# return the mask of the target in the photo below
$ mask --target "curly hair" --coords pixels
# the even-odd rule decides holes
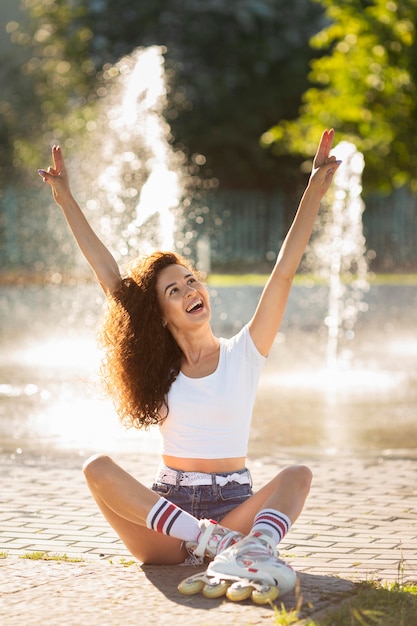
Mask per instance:
[[[157,298],[156,284],[160,271],[171,264],[179,264],[194,272],[194,268],[182,256],[169,252],[156,252],[146,257],[137,259],[128,269],[127,277],[122,279],[120,286],[109,299],[107,310],[99,336],[99,341],[105,351],[105,358],[102,364],[102,372],[108,390],[114,401],[121,422],[127,427],[145,428],[162,422],[168,414],[167,393],[180,371],[182,352],[170,332],[162,323],[162,312]]]

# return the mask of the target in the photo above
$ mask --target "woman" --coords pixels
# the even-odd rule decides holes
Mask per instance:
[[[275,548],[300,514],[310,488],[311,472],[306,466],[288,466],[256,493],[252,492],[250,475],[245,465],[250,422],[258,379],[281,322],[294,275],[311,234],[320,203],[340,163],[330,153],[334,131],[326,130],[322,135],[307,188],[252,319],[236,336],[228,340],[215,337],[210,326],[210,306],[208,293],[197,274],[185,260],[171,253],[157,253],[135,263],[126,278],[122,278],[115,259],[93,231],[72,195],[61,148],[54,146],[52,150],[53,166],[39,172],[44,181],[51,185],[54,199],[61,208],[80,248],[109,299],[109,308],[103,328],[102,339],[107,351],[106,367],[108,383],[123,422],[138,427],[159,424],[163,441],[162,462],[152,490],[144,486],[105,455],[94,456],[85,463],[84,470],[88,485],[103,514],[132,554],[143,563],[162,564],[179,564],[191,556],[212,558],[221,553],[225,562],[231,545],[250,545],[251,555],[259,553],[259,563],[268,560],[268,567],[281,567]],[[205,519],[215,518],[220,524]]]

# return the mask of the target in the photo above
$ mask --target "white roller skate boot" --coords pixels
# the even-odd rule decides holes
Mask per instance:
[[[198,522],[201,530],[196,542],[186,542],[186,547],[191,557],[187,560],[186,564],[201,565],[206,557],[213,559],[219,553],[236,543],[244,537],[241,533],[223,527],[212,520],[203,519]],[[226,590],[230,583],[219,583],[213,584],[212,579],[208,578],[205,571],[184,579],[178,586],[178,590],[185,595],[192,595],[201,592],[207,597],[219,597],[225,594]]]
[[[222,586],[228,599],[236,602],[250,598],[257,604],[263,604],[272,602],[278,597],[294,589],[296,582],[296,575],[293,569],[286,563],[278,558],[276,547],[271,537],[265,534],[255,532],[221,552],[216,556],[213,562],[209,564],[206,573],[207,578],[211,580],[211,585]]]

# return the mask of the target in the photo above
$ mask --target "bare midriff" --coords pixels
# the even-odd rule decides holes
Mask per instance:
[[[174,469],[191,472],[218,473],[223,473],[228,472],[232,473],[245,468],[246,461],[246,457],[212,459],[184,458],[163,455],[162,458],[164,464],[169,467]]]

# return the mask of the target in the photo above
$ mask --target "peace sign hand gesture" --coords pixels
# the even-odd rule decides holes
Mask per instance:
[[[330,156],[330,152],[334,136],[334,130],[330,129],[323,132],[315,157],[313,163],[313,169],[310,177],[309,186],[317,187],[317,190],[322,197],[328,189],[332,181],[335,172],[342,162],[334,156]]]
[[[39,175],[43,178],[43,180],[51,185],[53,196],[56,203],[61,207],[63,202],[71,196],[69,180],[62,151],[60,147],[54,145],[52,149],[53,167],[49,166],[47,170],[42,169],[38,170]]]

